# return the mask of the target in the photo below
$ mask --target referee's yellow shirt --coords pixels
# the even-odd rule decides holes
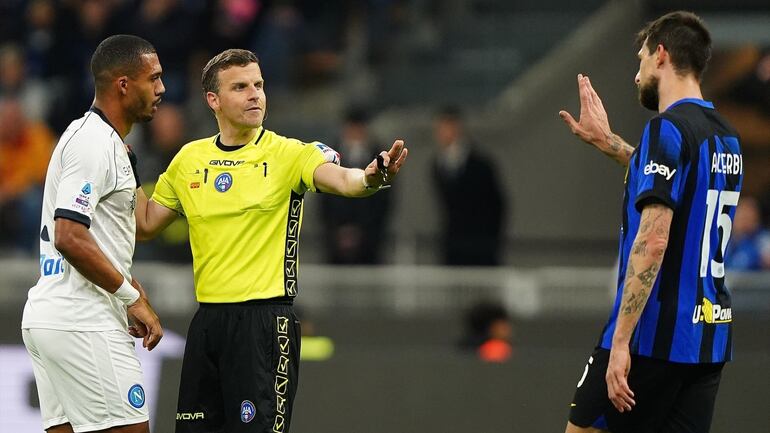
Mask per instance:
[[[152,198],[157,203],[185,215],[189,223],[196,295],[198,302],[229,303],[297,295],[298,245],[302,214],[303,193],[309,190],[315,191],[313,175],[316,168],[327,161],[324,155],[325,146],[319,143],[306,144],[260,128],[252,141],[232,151],[226,151],[217,146],[217,136],[190,142],[181,149],[159,179]]]

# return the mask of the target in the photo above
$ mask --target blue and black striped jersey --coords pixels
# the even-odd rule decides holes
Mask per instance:
[[[664,204],[674,210],[668,245],[655,285],[631,339],[631,353],[679,363],[705,363],[729,361],[732,357],[732,316],[730,292],[725,285],[724,254],[731,230],[733,217],[742,185],[743,163],[738,134],[715,110],[711,103],[698,99],[682,99],[647,123],[640,143],[631,158],[626,177],[620,245],[618,289],[612,313],[603,331],[600,346],[610,350],[617,316],[622,296],[627,263],[639,226],[641,212],[646,204],[655,202]]]

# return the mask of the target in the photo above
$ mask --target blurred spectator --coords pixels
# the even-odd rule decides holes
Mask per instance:
[[[383,191],[365,199],[353,199],[327,194],[321,195],[321,207],[325,230],[328,262],[335,264],[376,264],[381,262],[384,236],[382,231],[387,225],[390,213],[391,191]],[[340,140],[334,148],[340,153],[347,167],[365,168],[372,160],[381,146],[371,138],[368,129],[368,114],[362,109],[352,109],[347,114],[342,128]]]
[[[709,84],[708,93],[714,95],[714,101],[720,111],[738,131],[741,137],[741,148],[744,155],[746,177],[742,189],[744,194],[751,194],[759,199],[764,221],[770,220],[770,171],[765,169],[770,163],[770,91],[770,47],[752,44],[714,52],[716,57],[720,57],[719,61],[711,62],[714,66],[705,82]]]
[[[46,121],[50,102],[47,89],[40,80],[28,77],[24,58],[24,54],[19,46],[14,44],[8,44],[0,47],[0,97],[8,97],[16,99],[21,103],[24,116],[33,121]]]
[[[727,246],[725,265],[728,269],[740,271],[753,271],[765,269],[770,269],[770,231],[762,227],[758,202],[754,197],[741,197],[735,212],[730,241]]]
[[[450,265],[494,266],[499,264],[500,248],[503,242],[503,225],[505,209],[504,196],[492,163],[478,151],[465,134],[460,111],[457,107],[446,107],[439,112],[435,121],[434,134],[438,147],[433,168],[433,177],[441,207],[441,214],[444,219],[443,228],[443,241],[444,263]]]
[[[28,75],[37,78],[49,78],[54,75],[57,61],[57,53],[61,48],[57,42],[56,26],[58,13],[53,0],[34,0],[29,2],[25,15],[27,28],[24,43],[26,54]]]
[[[145,38],[155,46],[159,57],[163,62],[163,80],[166,90],[163,97],[165,101],[176,103],[183,103],[187,97],[188,83],[188,61],[195,46],[195,29],[198,23],[198,17],[189,12],[181,0],[153,0],[142,2],[140,6],[133,14],[127,32]]]
[[[43,123],[26,120],[21,104],[17,99],[6,98],[0,100],[0,174],[0,243],[6,244],[20,251],[31,253],[37,244],[42,200],[42,188],[54,141],[53,133]]]
[[[146,194],[150,197],[154,190],[158,177],[168,166],[175,155],[185,143],[185,138],[184,134],[187,129],[184,114],[181,108],[177,105],[164,103],[160,105],[152,121],[147,124],[148,130],[145,148],[138,152],[139,159],[138,170],[140,179]],[[189,233],[186,219],[179,217],[155,238],[150,241],[137,243],[136,258],[146,259],[188,263],[192,261],[189,239]]]
[[[459,345],[462,350],[473,352],[481,359],[488,362],[503,362],[509,360],[513,354],[513,328],[510,317],[505,308],[497,303],[489,302],[480,302],[471,307],[465,315],[465,335]]]
[[[299,51],[304,22],[301,13],[291,1],[278,1],[266,14],[264,22],[259,28],[252,43],[255,52],[258,56],[262,65],[269,65],[263,69],[263,77],[270,87],[271,93],[276,92],[282,93],[292,84],[297,76],[296,56]]]
[[[90,59],[98,43],[117,30],[125,27],[122,22],[126,18],[116,16],[117,6],[121,3],[117,0],[73,0],[65,2],[61,2],[57,22],[57,40],[62,47],[57,54],[56,70],[55,74],[61,79],[61,95],[57,95],[50,122],[55,131],[62,132],[73,118],[77,118],[88,109],[94,98],[93,84],[90,72]]]

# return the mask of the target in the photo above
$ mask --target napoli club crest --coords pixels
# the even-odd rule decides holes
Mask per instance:
[[[144,406],[145,400],[145,393],[142,386],[140,384],[136,384],[131,386],[128,393],[128,401],[133,407],[138,409]]]
[[[242,423],[248,423],[254,419],[256,411],[254,404],[248,400],[244,400],[241,405],[240,416]]]
[[[227,191],[231,188],[233,181],[231,174],[227,173],[222,173],[216,177],[214,184],[216,190],[223,193]]]

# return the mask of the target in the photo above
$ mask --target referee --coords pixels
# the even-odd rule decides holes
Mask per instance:
[[[611,132],[604,107],[586,76],[578,76],[581,106],[579,123],[566,110],[559,113],[575,134],[627,167],[621,233],[618,288],[614,308],[579,382],[571,407],[567,433],[607,428],[614,433],[647,432],[708,433],[724,364],[732,359],[732,320],[731,295],[725,283],[725,252],[743,179],[743,163],[738,134],[701,95],[700,80],[711,53],[711,38],[701,19],[690,12],[673,12],[654,20],[638,34],[640,66],[636,78],[641,105],[659,113],[649,121],[636,150]]]
[[[177,415],[177,432],[288,432],[298,380],[300,325],[291,305],[297,295],[298,247],[304,192],[317,191],[350,197],[364,197],[376,192],[397,175],[408,154],[402,140],[396,140],[390,150],[382,153],[363,170],[339,167],[339,154],[320,142],[306,143],[279,135],[262,127],[266,111],[265,85],[256,55],[249,51],[230,48],[211,59],[203,69],[202,82],[206,100],[216,118],[220,132],[214,136],[190,142],[182,148],[159,179],[151,201],[140,192],[136,211],[138,239],[153,238],[181,212],[188,220],[193,258],[196,296],[200,306],[189,328],[183,364]]]

